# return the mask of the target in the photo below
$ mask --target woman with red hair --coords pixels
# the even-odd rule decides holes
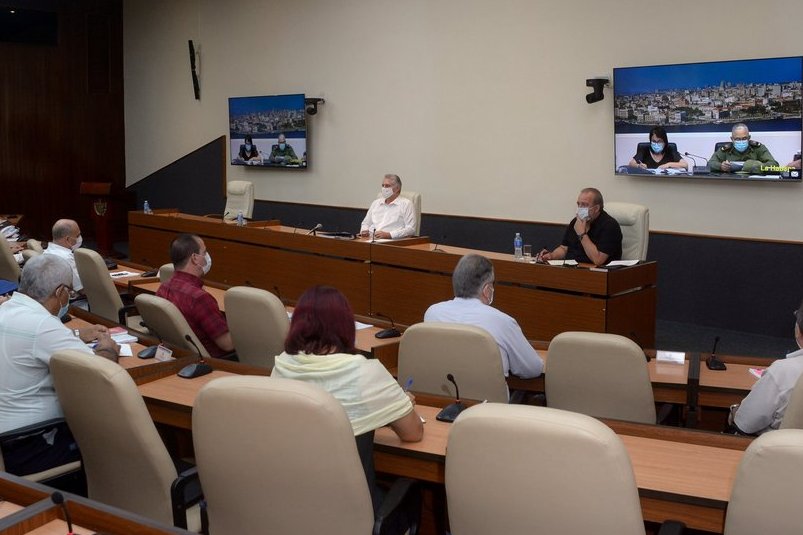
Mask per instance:
[[[403,441],[421,441],[423,434],[422,421],[414,409],[414,397],[406,393],[378,360],[364,358],[355,348],[355,326],[353,313],[345,296],[334,287],[316,286],[307,290],[299,300],[293,314],[283,353],[276,358],[272,376],[311,382],[322,387],[339,400],[345,409],[353,428],[356,437],[388,424]]]

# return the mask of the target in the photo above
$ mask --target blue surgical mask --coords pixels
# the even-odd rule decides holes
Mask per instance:
[[[589,207],[578,207],[577,210],[576,214],[579,219],[583,221],[587,221],[589,218]]]
[[[61,306],[59,310],[57,316],[58,314],[59,319],[63,319],[66,314],[68,313],[69,307],[69,295],[67,301],[64,306]]]
[[[252,147],[252,145],[250,144],[245,144],[245,150],[247,151],[251,151]]]
[[[279,145],[279,149],[281,150],[285,150],[286,146],[286,144],[284,143],[280,143]]]
[[[662,152],[663,151],[665,146],[664,143],[661,143],[651,142],[651,148],[652,152],[657,154]]]
[[[733,145],[737,152],[745,152],[748,148],[749,144],[749,140],[739,140],[733,142]]]

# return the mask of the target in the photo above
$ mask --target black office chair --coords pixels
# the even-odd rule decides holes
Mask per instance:
[[[715,143],[714,152],[716,152],[720,150],[722,148],[727,145],[729,145],[732,143],[729,141],[725,141],[727,142],[719,142]]]

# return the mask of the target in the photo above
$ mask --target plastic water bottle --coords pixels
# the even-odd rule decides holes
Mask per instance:
[[[514,240],[514,258],[517,260],[523,260],[523,240],[520,233],[516,233]]]
[[[237,226],[241,226],[239,227],[245,226],[244,215],[243,217],[243,213],[240,209],[240,211],[238,211],[236,222],[237,220]]]
[[[143,210],[145,214],[151,214],[153,213],[150,207],[149,201],[147,200],[144,201]]]

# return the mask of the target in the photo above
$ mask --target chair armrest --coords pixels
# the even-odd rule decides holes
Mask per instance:
[[[130,315],[136,315],[137,309],[135,304],[131,304],[129,305],[125,305],[118,310],[118,323],[123,326],[127,326],[126,317]]]
[[[411,535],[417,535],[420,523],[422,498],[420,485],[416,481],[406,478],[399,478],[393,484],[376,513],[373,531],[373,535],[393,535],[407,532]]]
[[[683,522],[671,520],[668,520],[659,527],[658,535],[678,535],[682,534],[685,530],[686,526]]]
[[[178,476],[171,485],[171,497],[173,516],[173,522],[174,526],[187,529],[187,518],[186,513],[189,508],[202,500],[203,496],[200,484],[197,467],[193,466],[179,473]]]

